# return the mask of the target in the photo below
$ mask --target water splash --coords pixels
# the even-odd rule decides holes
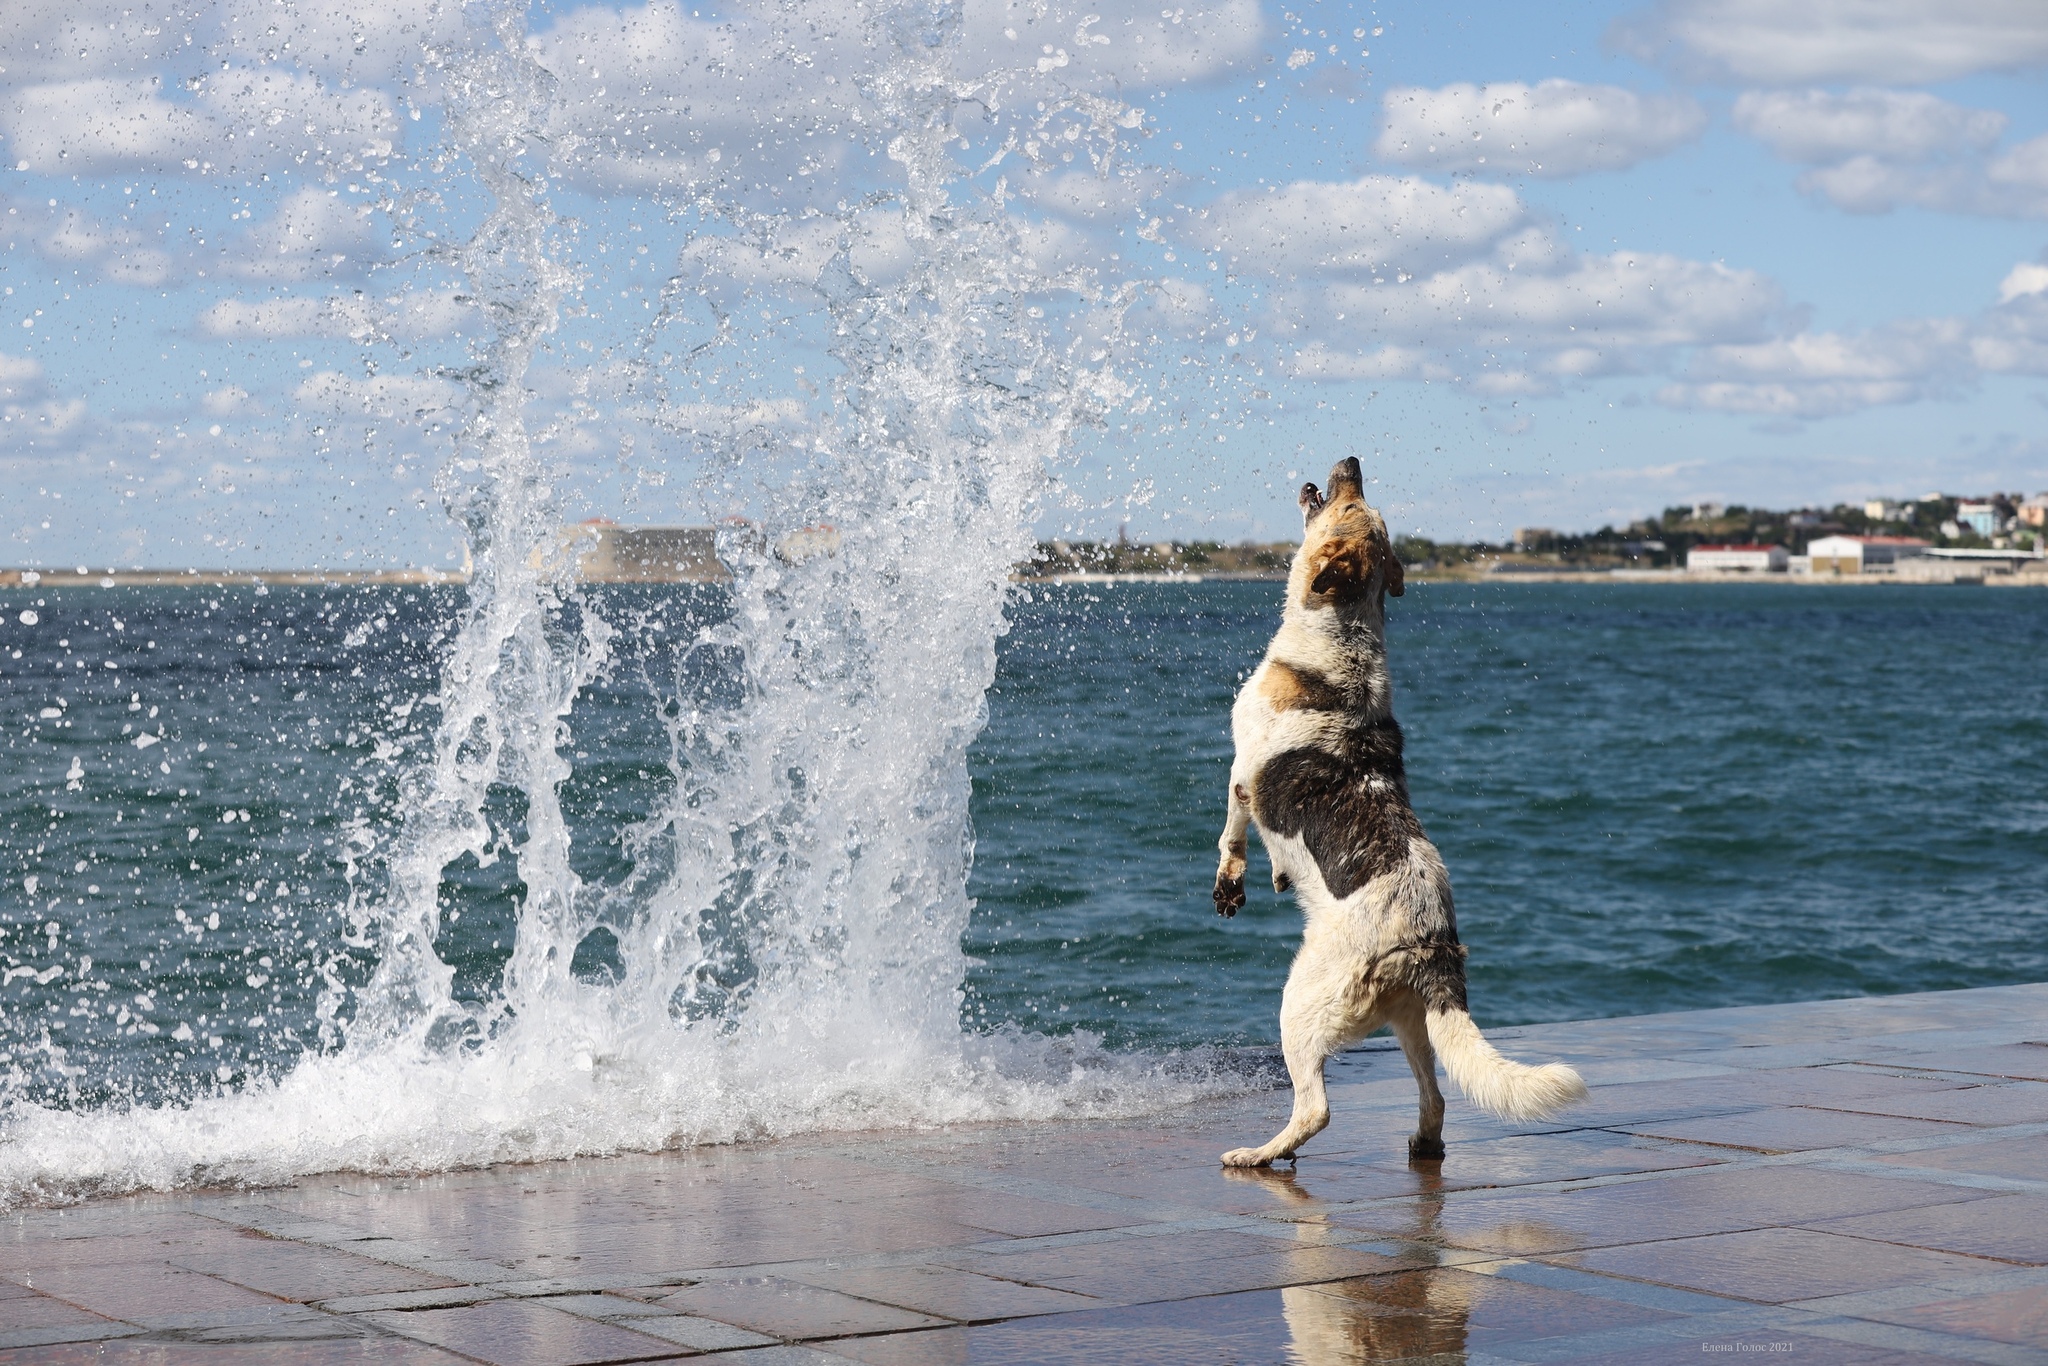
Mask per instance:
[[[645,365],[635,390],[651,417],[705,458],[707,490],[765,468],[755,521],[723,538],[735,575],[729,614],[687,640],[656,687],[670,742],[671,795],[622,837],[632,870],[614,883],[579,879],[560,802],[579,695],[607,666],[611,625],[566,582],[559,507],[527,419],[529,366],[578,297],[581,276],[549,200],[549,175],[587,146],[564,134],[556,79],[509,10],[443,73],[448,141],[492,203],[476,233],[453,254],[490,329],[462,380],[468,416],[445,486],[470,538],[476,573],[442,672],[431,754],[402,781],[403,826],[356,883],[348,937],[375,965],[361,981],[331,964],[319,1014],[327,1045],[278,1075],[184,1105],[102,1112],[16,1105],[0,1155],[0,1190],[51,1199],[104,1188],[273,1180],[325,1169],[416,1170],[847,1127],[1132,1112],[1243,1084],[1214,1058],[1110,1056],[1082,1039],[963,1032],[960,1020],[971,835],[965,750],[982,725],[1011,565],[1028,552],[1036,507],[1075,433],[1132,394],[1117,365],[1132,291],[1103,289],[1083,269],[1047,267],[1012,213],[1001,159],[1113,159],[1137,113],[1100,95],[1042,90],[977,176],[955,161],[964,114],[985,118],[1015,94],[1016,72],[962,73],[963,14],[955,5],[887,6],[857,34],[853,118],[895,169],[895,183],[832,209],[763,207],[760,183],[707,173],[676,192],[688,212],[732,230],[714,244],[783,260],[813,253],[803,278],[837,369],[828,407],[764,424],[685,402],[688,372]],[[445,877],[463,856],[511,861],[520,895],[516,939],[494,991],[463,1000],[446,950]],[[592,981],[571,971],[578,946],[600,928],[616,942],[617,971]],[[823,523],[837,529],[837,553],[805,553],[827,542],[790,534]]]

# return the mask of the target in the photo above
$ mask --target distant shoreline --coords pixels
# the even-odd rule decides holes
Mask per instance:
[[[1955,586],[2048,587],[2048,572],[2012,572],[1958,568],[1950,577],[1902,577],[1880,573],[1836,575],[1668,570],[1516,570],[1504,572],[1448,574],[1409,570],[1408,582],[1443,584],[1593,584],[1854,586],[1859,587]],[[376,570],[115,570],[96,571],[0,569],[0,588],[249,587],[467,586],[471,577],[464,572],[407,568]],[[1250,571],[1083,573],[1011,574],[1010,581],[1018,585],[1249,582],[1285,583],[1286,574]],[[583,584],[665,584],[727,582],[727,578],[681,577],[585,578]]]

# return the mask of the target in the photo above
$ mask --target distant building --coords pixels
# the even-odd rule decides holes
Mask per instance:
[[[1893,565],[1899,560],[1924,556],[1931,544],[1920,538],[1888,536],[1853,536],[1840,535],[1817,538],[1808,544],[1811,573],[1861,574],[1874,565]]]
[[[1958,524],[1973,531],[1978,535],[1988,538],[2002,529],[1998,506],[1992,501],[1963,501],[1958,503],[1955,518]]]
[[[1820,526],[1822,522],[1821,516],[1810,510],[1801,510],[1790,513],[1786,519],[1787,528],[1798,529],[1808,529]]]
[[[1692,548],[1687,557],[1687,570],[1693,572],[1785,572],[1789,564],[1789,553],[1783,545],[1743,544],[1699,545]]]
[[[2018,521],[2024,526],[2040,529],[2048,526],[2048,493],[2038,494],[2022,503],[2017,510]]]
[[[1513,542],[1516,549],[1526,551],[1553,544],[1558,540],[1558,534],[1553,528],[1543,527],[1520,527],[1515,529]]]
[[[1864,504],[1864,514],[1872,521],[1883,523],[1896,522],[1904,519],[1906,509],[1905,505],[1885,499],[1871,499]]]
[[[716,530],[710,527],[626,527],[599,520],[581,524],[563,535],[567,547],[576,557],[576,577],[584,582],[637,583],[719,582],[731,576],[716,554]]]
[[[1718,501],[1703,501],[1693,505],[1693,516],[1695,520],[1706,522],[1718,519],[1725,514],[1725,505]]]

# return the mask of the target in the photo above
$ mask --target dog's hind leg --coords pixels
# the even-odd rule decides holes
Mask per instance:
[[[1327,1125],[1329,1113],[1323,1072],[1327,1058],[1360,1032],[1353,1023],[1345,977],[1306,945],[1297,956],[1283,994],[1281,1017],[1282,1046],[1293,1089],[1293,1110],[1288,1124],[1264,1146],[1230,1150],[1221,1157],[1225,1166],[1256,1167],[1293,1156],[1298,1148]]]
[[[1389,1012],[1389,1020],[1417,1082],[1419,1094],[1419,1120],[1417,1132],[1408,1141],[1410,1160],[1441,1160],[1445,1154],[1442,1136],[1445,1103],[1436,1078],[1436,1056],[1429,1039],[1423,1002],[1413,992],[1402,990]]]

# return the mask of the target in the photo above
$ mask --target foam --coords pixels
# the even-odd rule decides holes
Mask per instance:
[[[406,822],[349,908],[348,940],[374,947],[378,965],[362,986],[333,985],[318,1014],[333,1049],[309,1053],[279,1075],[181,1105],[66,1111],[15,1099],[4,1112],[0,1200],[65,1200],[108,1191],[281,1182],[319,1171],[415,1172],[846,1129],[1138,1114],[1257,1083],[1223,1054],[1111,1055],[1084,1039],[965,1033],[959,1024],[971,847],[965,750],[982,725],[1011,565],[1030,551],[1033,517],[1074,434],[1131,393],[1108,356],[1130,293],[1106,298],[1081,271],[1041,272],[997,193],[972,189],[949,152],[960,102],[991,85],[955,74],[960,10],[907,6],[871,20],[870,134],[894,164],[906,257],[871,277],[855,251],[875,206],[841,207],[845,241],[803,291],[835,337],[836,399],[781,445],[813,456],[764,493],[760,534],[734,534],[721,549],[736,571],[731,618],[681,648],[717,647],[737,662],[737,704],[681,698],[670,724],[672,795],[622,838],[636,868],[621,884],[590,888],[576,876],[559,801],[579,693],[606,663],[609,628],[586,603],[580,632],[562,631],[556,611],[573,594],[556,540],[563,519],[526,427],[527,371],[581,285],[531,157],[546,144],[557,87],[514,17],[452,66],[446,81],[448,140],[495,206],[472,240],[452,253],[496,331],[479,346],[459,456],[476,574],[444,668],[434,749],[405,780]],[[492,849],[485,795],[508,785],[523,795],[524,842],[511,851],[526,898],[500,992],[483,1004],[459,1001],[437,948],[442,872],[460,856]],[[1045,141],[1103,162],[1140,116],[1107,99],[1052,91],[1027,122],[1041,132],[1069,117],[1074,136]],[[691,430],[712,491],[761,454],[760,436]],[[601,987],[570,973],[576,945],[599,924],[616,934],[624,973]],[[840,529],[840,552],[792,562],[767,551],[784,533],[823,521]],[[779,226],[740,184],[715,208],[755,222],[770,249]]]

